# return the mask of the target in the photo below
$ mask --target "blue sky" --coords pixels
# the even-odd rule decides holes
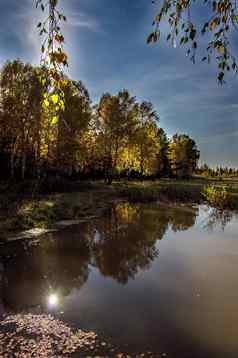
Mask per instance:
[[[152,102],[160,115],[160,124],[169,135],[179,132],[188,134],[195,139],[201,152],[201,162],[206,162],[214,166],[219,164],[238,167],[238,77],[230,77],[225,86],[219,86],[216,81],[216,68],[198,61],[196,67],[190,62],[181,48],[174,49],[162,39],[159,44],[150,46],[146,44],[146,37],[150,31],[153,17],[157,10],[150,0],[61,0],[61,4],[67,14],[68,20],[64,30],[70,59],[70,66],[69,73],[72,78],[82,80],[88,89],[94,102],[98,100],[102,93],[107,92],[115,93],[125,87],[140,100],[147,100]],[[1,23],[0,36],[0,62],[3,63],[8,59],[20,58],[35,64],[39,63],[39,53],[40,43],[35,26],[41,14],[32,7],[33,0],[2,0],[0,4],[0,19]]]

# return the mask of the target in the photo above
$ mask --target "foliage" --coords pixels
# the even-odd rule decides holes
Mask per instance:
[[[136,141],[139,163],[139,168],[141,176],[155,173],[158,169],[158,159],[162,145],[160,135],[161,134],[158,129],[158,122],[159,118],[151,103],[143,102],[138,108],[138,122],[135,129],[134,137],[135,143]]]
[[[58,108],[57,116],[49,112],[50,105],[46,106],[45,90],[49,83],[43,85],[40,76],[47,76],[49,69],[42,67],[35,67],[17,60],[8,62],[2,68],[0,83],[0,149],[1,179],[8,179],[21,180],[36,178],[42,182],[46,178],[55,177],[104,179],[109,184],[115,179],[124,177],[131,179],[153,178],[174,175],[178,177],[190,178],[197,165],[198,153],[195,142],[186,135],[175,135],[170,141],[164,131],[159,125],[159,117],[152,104],[148,102],[140,102],[125,89],[114,95],[108,93],[103,94],[98,104],[92,106],[89,94],[83,83],[64,78],[64,109]]]
[[[25,175],[32,176],[41,176],[43,168],[48,167],[60,167],[64,170],[70,172],[75,163],[78,152],[78,148],[82,148],[82,142],[80,136],[82,129],[86,133],[90,119],[90,99],[87,91],[81,82],[65,80],[66,84],[64,89],[65,109],[58,112],[59,118],[49,116],[48,109],[44,107],[45,95],[45,88],[39,78],[39,73],[49,73],[45,68],[35,68],[20,61],[13,61],[8,63],[2,68],[1,79],[1,101],[0,124],[1,131],[0,136],[1,153],[5,153],[2,157],[7,172],[10,166],[10,176],[13,178],[20,177],[25,180]],[[18,172],[21,167],[21,174]]]
[[[179,43],[187,48],[187,54],[194,63],[195,61],[196,53],[200,43],[200,35],[207,36],[206,52],[202,57],[202,61],[207,61],[209,64],[214,57],[218,66],[218,80],[220,84],[224,82],[225,71],[238,71],[237,58],[231,53],[231,38],[234,31],[237,31],[238,23],[237,0],[219,0],[215,1],[203,0],[196,1],[192,0],[161,0],[158,12],[153,22],[154,30],[149,36],[147,40],[148,43],[159,41],[161,30],[161,26],[164,20],[169,26],[169,32],[166,39],[171,42],[174,48]],[[206,14],[206,19],[200,27],[199,19],[203,10]]]
[[[44,14],[47,10],[47,14],[45,19],[37,24],[37,29],[39,30],[39,34],[43,39],[41,47],[41,66],[46,67],[48,71],[40,74],[40,78],[43,85],[48,84],[44,93],[44,104],[48,110],[48,114],[52,117],[52,120],[56,121],[58,112],[64,109],[64,88],[66,84],[63,75],[64,69],[68,64],[68,57],[64,49],[64,42],[65,40],[61,30],[61,23],[66,21],[66,16],[58,9],[59,5],[59,0],[34,0],[36,8],[40,8]]]
[[[137,112],[136,98],[131,96],[127,90],[122,90],[116,96],[112,96],[109,94],[104,94],[101,98],[98,105],[95,110],[95,122],[97,134],[97,146],[101,147],[101,151],[97,152],[102,154],[100,159],[102,170],[104,171],[106,180],[110,183],[112,176],[119,165],[120,156],[123,155],[122,151],[129,144],[131,136],[134,130]]]
[[[21,166],[21,176],[24,180],[26,168],[27,153],[34,153],[34,160],[39,161],[40,134],[42,129],[39,118],[41,117],[42,111],[40,104],[42,100],[43,89],[38,77],[38,69],[18,61],[6,62],[2,70],[0,83],[1,87],[1,108],[0,125],[1,129],[0,140],[5,153],[10,153],[10,163],[11,177],[14,177],[16,165]]]
[[[208,185],[203,191],[202,194],[205,199],[211,206],[222,209],[227,207],[229,206],[231,202],[231,198],[230,193],[228,190],[227,186],[223,185],[223,186]]]
[[[87,148],[85,142],[85,136],[87,136],[89,132],[89,127],[91,116],[91,105],[88,91],[84,86],[82,82],[68,81],[64,91],[65,105],[65,110],[60,112],[58,127],[58,138],[56,150],[57,161],[59,162],[62,169],[70,175],[75,171],[83,170],[87,160],[87,153],[86,155]]]
[[[177,47],[177,42],[186,47],[186,53],[195,64],[196,54],[201,42],[199,37],[207,35],[207,42],[205,48],[205,52],[201,59],[210,63],[213,57],[217,63],[218,69],[217,80],[223,84],[226,71],[238,72],[237,57],[232,53],[231,46],[231,40],[233,32],[238,30],[238,11],[237,0],[203,0],[199,1],[193,0],[153,0],[152,3],[160,3],[158,12],[153,21],[154,30],[150,34],[147,39],[147,43],[155,43],[160,39],[161,33],[161,26],[164,20],[169,26],[169,32],[166,39],[171,42],[173,47]],[[43,62],[48,66],[50,70],[51,88],[54,88],[54,93],[62,100],[58,105],[63,105],[63,95],[62,86],[64,85],[61,74],[64,67],[68,65],[68,56],[63,47],[64,41],[64,37],[61,30],[61,22],[66,21],[66,17],[59,9],[59,0],[34,0],[35,5],[43,11],[49,10],[49,14],[43,22],[38,23],[39,34],[44,37],[41,49]],[[51,97],[52,93],[47,92],[53,109],[55,105]],[[203,12],[206,12],[206,19],[200,24]]]
[[[197,166],[198,158],[199,160],[200,154],[197,149],[195,141],[190,138],[186,135],[181,135],[175,134],[169,144],[168,152],[168,156],[170,163],[172,174],[177,178],[187,178],[191,177],[193,173]]]

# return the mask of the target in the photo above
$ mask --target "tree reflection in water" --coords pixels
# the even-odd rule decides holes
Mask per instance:
[[[223,230],[225,230],[225,228],[233,219],[237,219],[238,217],[238,212],[236,212],[229,210],[222,210],[214,208],[208,208],[208,217],[206,220],[205,228],[210,230],[214,230],[215,228],[219,227]]]
[[[15,311],[39,306],[44,308],[49,297],[57,297],[57,302],[62,303],[74,288],[80,289],[88,279],[91,265],[95,266],[102,275],[110,277],[123,284],[127,283],[129,279],[135,278],[136,274],[142,270],[148,269],[153,261],[158,255],[157,242],[162,239],[169,227],[174,231],[187,230],[195,224],[198,208],[194,207],[179,207],[167,206],[161,207],[156,204],[131,204],[124,202],[112,206],[110,210],[101,217],[90,223],[85,223],[54,233],[49,234],[36,245],[23,251],[20,244],[16,256],[9,258],[2,254],[4,270],[2,285],[2,301],[5,307]]]

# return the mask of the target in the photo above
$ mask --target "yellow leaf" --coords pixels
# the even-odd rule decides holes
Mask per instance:
[[[51,125],[56,125],[58,122],[58,117],[57,116],[53,116],[52,119],[51,123],[53,124]]]
[[[43,104],[45,107],[49,107],[49,103],[48,99],[44,99]]]
[[[57,94],[53,94],[51,97],[51,102],[52,100],[53,104],[57,104],[59,100],[59,96]]]
[[[221,45],[217,48],[219,53],[223,55],[225,53],[225,49],[224,45]]]
[[[210,26],[211,30],[215,30],[215,29],[219,23],[219,22],[218,18],[215,18],[211,21]]]

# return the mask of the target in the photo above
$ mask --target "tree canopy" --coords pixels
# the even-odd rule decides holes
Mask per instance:
[[[104,178],[109,185],[113,179],[122,177],[133,178],[159,177],[164,176],[189,177],[196,168],[199,155],[195,142],[186,135],[178,135],[169,140],[164,130],[160,127],[159,116],[151,102],[140,102],[125,89],[113,95],[108,93],[103,94],[98,103],[92,105],[88,91],[82,82],[73,80],[63,77],[64,84],[64,109],[59,109],[57,118],[53,115],[46,104],[45,87],[40,79],[43,75],[47,78],[49,69],[36,67],[17,60],[7,62],[2,69],[0,81],[0,153],[1,177],[14,179],[41,178],[51,175],[82,178]]]
[[[34,0],[36,7],[47,13],[45,20],[37,25],[40,34],[43,38],[42,49],[42,62],[38,68],[17,60],[6,63],[2,69],[0,83],[1,100],[0,119],[0,160],[5,170],[4,176],[14,178],[39,177],[48,171],[54,171],[69,176],[77,175],[103,177],[110,184],[112,179],[120,176],[135,177],[158,177],[163,176],[190,177],[196,168],[199,156],[196,144],[189,136],[177,134],[169,141],[165,132],[159,125],[159,117],[152,104],[144,101],[140,102],[125,89],[114,95],[105,92],[96,105],[92,106],[88,92],[83,83],[69,79],[64,75],[64,67],[68,65],[67,56],[64,50],[64,39],[61,29],[61,22],[66,20],[65,15],[59,11],[59,0]],[[172,38],[179,35],[179,25],[189,38],[185,42],[191,41],[194,50],[197,33],[190,23],[181,23],[185,10],[190,10],[190,1],[164,1],[155,22],[156,30],[149,38],[149,42],[158,40],[160,20],[169,15],[172,32]],[[221,20],[221,24],[209,25],[212,32],[225,21]],[[224,12],[225,8],[217,8],[213,5],[213,11]],[[223,58],[227,51],[224,44]],[[175,12],[170,13],[174,8]]]

